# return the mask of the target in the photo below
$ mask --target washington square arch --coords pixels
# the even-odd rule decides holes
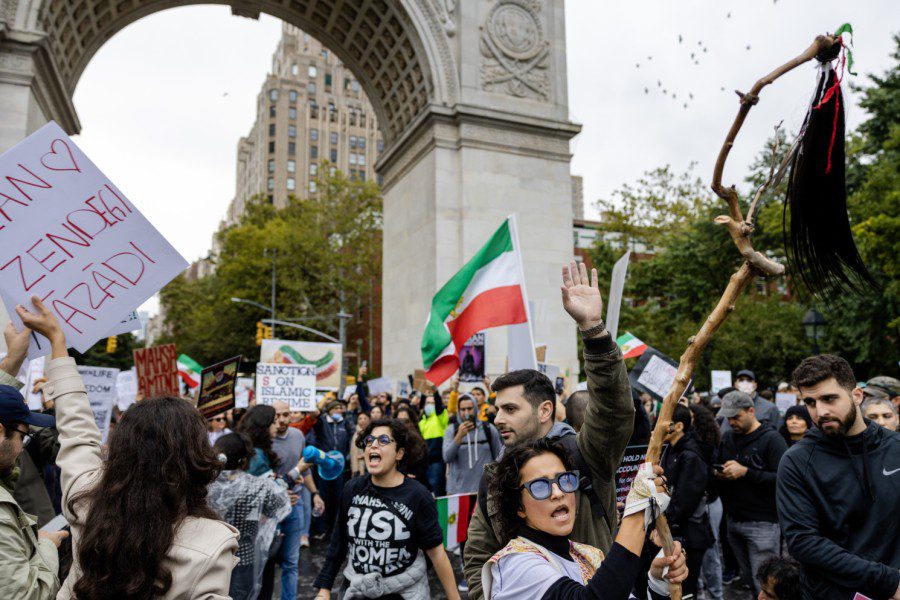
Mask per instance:
[[[256,18],[264,12],[297,26],[322,41],[354,72],[375,108],[386,146],[375,169],[383,178],[384,209],[383,328],[383,372],[398,376],[422,365],[419,344],[433,293],[478,249],[508,214],[517,213],[529,300],[533,303],[534,339],[548,346],[547,361],[577,373],[575,329],[560,306],[560,267],[573,256],[569,142],[580,128],[568,121],[564,9],[564,0],[223,0],[237,17]],[[202,3],[171,0],[0,0],[0,153],[52,119],[72,135],[80,132],[80,122],[71,98],[85,68],[104,42],[134,21],[169,8]],[[503,372],[507,336],[502,328],[487,332],[488,372]]]

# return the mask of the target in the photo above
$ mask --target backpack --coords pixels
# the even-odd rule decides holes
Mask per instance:
[[[590,479],[590,469],[580,451],[577,444],[577,434],[571,431],[553,439],[561,444],[567,451],[572,458],[576,468],[579,472],[579,489],[581,493],[587,496],[591,508],[592,518],[597,519],[601,517],[606,524],[610,532],[615,531],[603,504],[593,489]],[[478,505],[485,517],[488,515],[487,506],[488,480],[484,473],[480,479],[477,499]]]
[[[494,439],[491,433],[492,424],[485,422],[477,422],[483,425],[488,445],[489,445],[490,452],[491,457],[495,456],[496,450]],[[455,436],[458,426],[458,421],[455,416],[452,416],[450,423],[453,426],[451,434]]]

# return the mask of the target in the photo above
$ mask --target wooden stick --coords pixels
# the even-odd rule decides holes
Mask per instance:
[[[740,108],[720,151],[715,165],[711,187],[716,194],[725,201],[729,209],[729,215],[718,216],[714,221],[727,227],[732,239],[745,261],[732,276],[721,298],[697,334],[689,339],[687,348],[681,357],[675,379],[663,401],[657,421],[649,443],[646,460],[654,464],[659,463],[664,438],[669,428],[676,404],[681,397],[691,379],[694,368],[702,353],[715,333],[735,308],[735,303],[749,283],[759,274],[775,276],[784,273],[784,266],[769,259],[753,248],[750,239],[753,229],[752,224],[745,221],[741,211],[737,192],[734,186],[724,187],[722,181],[725,163],[736,138],[751,108],[758,102],[760,91],[786,73],[811,60],[822,51],[833,46],[839,39],[835,36],[819,36],[804,52],[757,81],[749,93],[736,92],[740,98]],[[674,545],[668,525],[664,515],[660,515],[655,522],[666,556],[673,553]],[[668,583],[672,600],[681,600],[681,584]]]

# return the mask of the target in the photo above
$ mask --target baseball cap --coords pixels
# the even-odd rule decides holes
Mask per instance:
[[[752,370],[745,369],[738,372],[736,376],[736,380],[742,377],[747,377],[754,381],[757,381],[755,374]]]
[[[738,390],[734,390],[725,395],[722,401],[722,408],[718,411],[717,416],[727,418],[731,418],[737,416],[742,409],[746,409],[755,407],[753,401],[749,395]]]
[[[864,391],[867,395],[874,395],[891,397],[900,395],[900,380],[889,376],[876,376],[867,381]],[[876,392],[872,394],[868,392]]]
[[[55,426],[55,419],[53,416],[31,411],[28,407],[21,393],[14,387],[7,385],[0,385],[0,423],[6,424],[8,423],[19,422],[38,427],[51,427]]]

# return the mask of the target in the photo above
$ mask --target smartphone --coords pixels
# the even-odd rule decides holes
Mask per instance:
[[[59,514],[48,522],[42,527],[39,529],[42,531],[51,532],[55,532],[63,529],[68,527],[69,525],[64,515],[63,514]]]
[[[714,464],[712,465],[715,471],[724,471],[724,465],[722,464]]]
[[[362,370],[363,369],[367,368],[367,360],[363,360],[361,366]]]

